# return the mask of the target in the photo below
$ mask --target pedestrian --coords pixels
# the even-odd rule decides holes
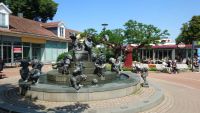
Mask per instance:
[[[172,63],[172,72],[175,74],[179,73],[178,72],[176,60],[173,60]]]
[[[200,55],[198,58],[198,68],[199,68],[198,72],[200,72]]]
[[[167,65],[167,71],[170,75],[172,71],[172,61],[170,60],[168,60]]]
[[[4,66],[4,62],[1,58],[0,60],[0,74],[3,70]]]

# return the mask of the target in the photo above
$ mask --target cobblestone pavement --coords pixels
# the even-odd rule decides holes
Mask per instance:
[[[161,86],[165,93],[165,98],[163,102],[159,105],[147,111],[141,113],[200,113],[200,73],[194,72],[184,72],[177,74],[170,74],[155,72],[150,72],[148,79],[151,83],[152,82],[156,83]],[[19,68],[8,68],[3,71],[6,75],[7,78],[1,79],[0,80],[0,85],[7,84],[16,85],[17,81],[16,80],[20,78],[19,73]],[[127,100],[127,97],[126,97],[119,99],[102,101],[102,103],[98,102],[91,102],[91,105],[95,108],[99,108],[107,106],[107,107],[120,105],[121,104],[125,104],[130,100]],[[51,102],[53,103],[48,103],[49,108],[54,107],[58,107],[60,110],[59,106],[63,105],[63,103],[58,103]],[[43,69],[44,72],[48,72],[46,71],[51,70],[51,66],[49,65],[45,65]],[[141,92],[145,92],[143,88],[142,90],[137,93],[141,93],[140,96],[144,96],[146,95]],[[47,104],[43,101],[37,101],[34,103]],[[152,93],[152,89],[150,89],[146,92]],[[64,104],[68,105],[70,103],[64,103]],[[9,81],[6,80],[9,78]]]
[[[154,73],[150,73],[150,81],[153,82],[158,83],[164,91],[165,93],[165,97],[166,97],[162,103],[156,107],[143,113],[200,113],[200,73],[192,72],[187,72],[176,74],[155,73]]]

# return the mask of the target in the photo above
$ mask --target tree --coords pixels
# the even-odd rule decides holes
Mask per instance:
[[[147,25],[142,23],[136,22],[138,21],[128,20],[130,21],[126,22],[124,26],[125,26],[125,36],[127,40],[128,43],[137,44],[139,49],[139,47],[149,46],[151,44],[156,44],[158,43],[160,38],[169,35],[168,31],[166,30],[162,31],[158,28],[152,25]]]
[[[93,28],[87,28],[89,29],[85,29],[83,33],[81,33],[81,37],[92,37],[97,36],[97,31]]]
[[[0,2],[2,2],[9,6],[9,7],[13,13],[13,15],[18,15],[18,13],[23,13],[23,16],[26,18],[31,19],[36,21],[47,22],[47,20],[53,20],[53,18],[57,11],[57,6],[59,5],[52,0],[0,0]]]
[[[107,41],[101,42],[110,47],[111,47],[114,54],[114,57],[117,58],[121,55],[122,46],[124,38],[124,30],[119,28],[118,29],[110,30],[106,30],[101,32],[98,37],[102,38],[103,37],[106,35],[110,36],[109,37],[109,40]]]
[[[97,31],[93,28],[87,28],[89,29],[85,29],[83,33],[82,33],[79,35],[83,38],[91,37],[94,42],[94,43],[98,43],[99,42],[99,38],[96,36],[98,36]]]
[[[183,24],[182,29],[181,27],[181,32],[177,38],[176,39],[176,43],[178,43],[182,42],[186,44],[192,44],[192,41],[196,40],[200,40],[200,16],[193,16],[191,20],[188,22]]]

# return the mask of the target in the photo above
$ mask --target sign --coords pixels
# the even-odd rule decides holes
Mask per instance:
[[[178,48],[185,48],[186,45],[185,44],[181,42],[181,43],[178,44]]]
[[[22,48],[13,48],[13,52],[16,53],[22,53]]]

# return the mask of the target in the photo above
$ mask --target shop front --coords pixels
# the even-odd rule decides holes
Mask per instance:
[[[48,41],[44,39],[28,37],[19,37],[3,35],[0,35],[0,55],[4,62],[9,66],[14,66],[19,63],[21,59],[26,59],[30,61],[30,60],[34,59],[38,59],[43,62],[46,63],[48,63],[55,62],[59,54],[63,53],[68,51],[68,46],[67,42],[57,41]]]
[[[162,46],[151,46],[153,47],[146,49],[148,48],[143,48],[139,49],[139,51],[138,56],[142,56],[139,58],[143,58],[139,61],[147,63],[150,62],[156,63],[160,63],[164,60],[177,60],[178,62],[182,62],[189,58],[191,59],[192,57],[192,49],[191,45],[186,45],[183,47],[179,47],[176,45],[167,45]],[[196,48],[194,52],[195,54],[196,52]]]
[[[0,42],[1,40],[0,47],[0,55],[2,60],[3,58],[4,63],[5,63],[10,66],[13,66],[17,64],[21,59],[25,59],[29,60],[33,59],[37,59],[41,60],[41,58],[42,54],[43,54],[41,50],[44,46],[44,40],[40,40],[36,41],[32,40],[32,38],[26,38],[24,41],[24,38],[12,36],[2,35],[0,35]]]

